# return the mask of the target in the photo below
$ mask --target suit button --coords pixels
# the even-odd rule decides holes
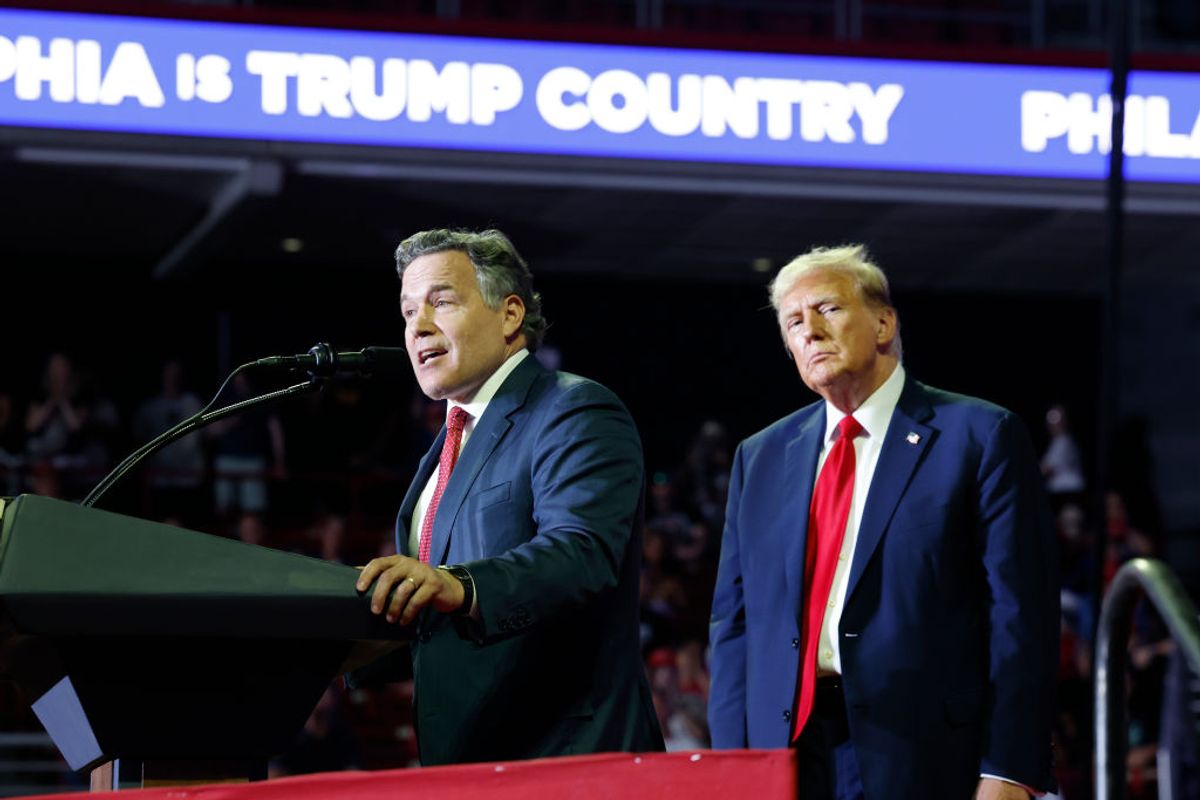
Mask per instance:
[[[792,713],[790,709],[786,709],[782,711],[782,716],[785,721],[791,721]]]
[[[424,631],[419,634],[418,639],[420,643],[427,643],[432,639],[432,635],[429,631]]]
[[[791,645],[793,649],[798,649],[799,643],[799,639],[794,637],[791,641]]]

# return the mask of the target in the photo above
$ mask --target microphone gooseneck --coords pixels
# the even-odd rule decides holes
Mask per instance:
[[[404,369],[409,362],[405,348],[383,347],[367,347],[360,351],[338,352],[329,343],[318,343],[305,354],[290,356],[272,356],[253,362],[253,366],[270,369],[305,370],[314,379],[328,378],[341,374],[370,376]]]

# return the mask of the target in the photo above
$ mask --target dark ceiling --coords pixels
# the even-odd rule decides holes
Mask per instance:
[[[0,132],[0,217],[5,221],[0,256],[7,265],[71,270],[103,265],[123,281],[170,282],[231,275],[247,285],[293,285],[297,276],[338,274],[348,280],[386,268],[396,243],[408,233],[430,226],[497,226],[509,232],[539,272],[665,277],[704,282],[762,282],[768,271],[814,244],[865,241],[901,289],[1093,295],[1102,288],[1106,268],[1104,188],[1100,183],[800,170],[458,153],[312,147],[7,129]],[[1130,191],[1126,260],[1129,276],[1169,285],[1196,286],[1196,254],[1200,249],[1200,186],[1135,187]]]

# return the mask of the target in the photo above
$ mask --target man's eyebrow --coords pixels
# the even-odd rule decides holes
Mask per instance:
[[[436,284],[428,288],[426,292],[426,296],[434,294],[441,291],[453,291],[456,289],[452,284],[445,283],[441,284]],[[413,296],[402,292],[400,296],[401,301],[409,300],[413,299]]]
[[[828,294],[817,297],[784,305],[781,310],[784,313],[794,313],[811,308],[815,308],[828,303],[839,303],[841,302],[836,295]]]

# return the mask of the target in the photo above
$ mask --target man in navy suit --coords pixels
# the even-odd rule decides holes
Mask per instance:
[[[411,647],[417,739],[423,765],[498,760],[596,752],[662,750],[663,742],[639,655],[638,596],[642,522],[643,458],[636,426],[618,398],[601,385],[578,376],[547,370],[532,357],[546,326],[528,267],[503,233],[432,230],[409,237],[397,249],[406,344],[419,385],[432,400],[448,399],[448,422],[420,466],[399,510],[396,556],[375,559],[362,570],[357,589],[367,591],[374,580],[372,611],[416,630]]]
[[[797,748],[803,798],[915,798],[1026,798],[1052,788],[1050,745],[1059,618],[1053,533],[1032,447],[1024,426],[1009,412],[987,402],[926,387],[907,375],[901,363],[899,324],[885,277],[859,246],[813,250],[785,266],[771,284],[771,297],[785,345],[805,384],[823,398],[743,441],[734,459],[711,625],[711,690],[709,717],[714,747]]]

